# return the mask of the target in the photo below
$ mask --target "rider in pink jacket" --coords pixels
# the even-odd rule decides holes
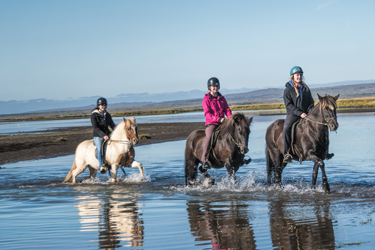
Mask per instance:
[[[215,76],[209,79],[207,84],[210,91],[209,93],[205,94],[205,96],[202,103],[204,114],[206,118],[205,124],[206,126],[205,131],[206,137],[201,158],[202,165],[204,168],[208,168],[210,164],[207,162],[206,155],[210,141],[212,133],[220,124],[224,122],[225,118],[225,114],[229,118],[232,114],[230,109],[225,98],[217,91],[220,89],[220,85],[219,81]]]

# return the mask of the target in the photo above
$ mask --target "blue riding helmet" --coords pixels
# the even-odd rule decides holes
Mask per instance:
[[[290,76],[294,74],[299,72],[302,73],[303,73],[303,72],[302,68],[298,66],[294,66],[290,71]]]

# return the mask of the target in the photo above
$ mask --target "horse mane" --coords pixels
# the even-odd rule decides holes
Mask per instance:
[[[233,131],[234,127],[234,124],[236,123],[243,124],[239,121],[245,121],[245,125],[247,126],[249,125],[247,120],[244,114],[242,113],[235,113],[227,119],[221,124],[221,131],[225,132],[229,132]]]
[[[337,109],[337,104],[336,99],[332,96],[326,94],[325,96],[320,98],[320,102],[321,108],[325,108],[327,107],[331,109],[332,110]]]
[[[314,110],[316,110],[316,112],[318,112],[327,107],[332,110],[338,109],[337,108],[337,103],[335,97],[334,97],[330,95],[326,94],[325,96],[319,96],[318,94],[319,100],[319,102],[313,107],[309,113]]]
[[[133,118],[128,118],[130,119],[123,119],[123,121],[117,125],[116,126],[112,132],[110,136],[111,139],[120,139],[125,137],[125,138],[129,139],[126,135],[126,129],[132,126],[135,122]]]

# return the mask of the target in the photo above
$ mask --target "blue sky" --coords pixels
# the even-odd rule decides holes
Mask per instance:
[[[289,70],[297,64],[305,70],[305,81],[309,84],[354,80],[375,80],[374,62],[375,54],[375,1],[328,0],[300,1],[265,1],[161,0],[113,1],[91,0],[67,0],[61,1],[39,0],[0,0],[0,66],[1,100],[25,100],[41,98],[61,100],[98,95],[109,97],[124,93],[157,93],[206,89],[207,79],[214,75],[219,78],[223,87],[231,89],[242,88],[283,87],[289,76]]]

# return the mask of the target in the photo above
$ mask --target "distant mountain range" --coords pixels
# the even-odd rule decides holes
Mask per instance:
[[[121,94],[114,97],[108,97],[109,108],[116,111],[126,108],[127,110],[144,109],[179,108],[185,108],[200,107],[203,96],[207,91],[194,90],[187,92],[179,92],[152,94],[148,93],[126,94]],[[0,101],[0,115],[18,114],[25,113],[39,113],[60,112],[90,110],[94,107],[99,96],[92,96],[69,100],[59,100],[39,99],[23,101]],[[326,94],[335,95],[340,94],[340,98],[344,99],[348,98],[371,97],[375,97],[375,80],[364,83],[364,81],[352,81],[333,83],[323,85],[321,84],[312,84],[309,86],[316,101],[318,92],[321,96]],[[221,89],[221,93],[225,96],[230,105],[243,104],[274,103],[279,103],[283,102],[283,86],[279,88],[249,89],[245,88],[241,89]]]

